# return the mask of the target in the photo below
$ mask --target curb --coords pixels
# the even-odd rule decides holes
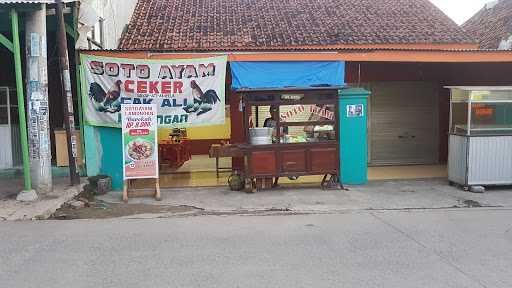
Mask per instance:
[[[71,200],[79,194],[85,184],[80,184],[80,185],[71,187],[67,187],[63,190],[62,194],[58,197],[54,199],[44,200],[37,201],[26,206],[22,207],[12,214],[8,216],[5,220],[11,221],[30,220],[46,220],[58,209],[65,203]]]

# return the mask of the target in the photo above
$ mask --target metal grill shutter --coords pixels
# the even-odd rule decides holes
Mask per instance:
[[[428,82],[374,82],[363,85],[373,93],[370,98],[369,139],[369,154],[370,164],[376,165],[417,164],[434,164],[438,162],[438,126],[438,98],[439,92],[436,84]]]

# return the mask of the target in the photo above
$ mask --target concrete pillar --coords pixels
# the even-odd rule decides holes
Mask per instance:
[[[46,8],[45,4],[41,4],[41,9],[36,11],[26,13],[27,17],[25,22],[26,56],[26,84],[28,111],[28,137],[31,173],[33,188],[39,193],[46,193],[52,191],[51,148],[50,142],[49,117],[48,82],[47,59],[46,18]]]

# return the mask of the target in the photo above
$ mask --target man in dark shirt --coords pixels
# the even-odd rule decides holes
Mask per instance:
[[[269,128],[273,128],[272,138],[272,142],[274,143],[278,143],[277,134],[277,120],[279,116],[279,111],[278,106],[272,106],[271,105],[270,110],[271,117],[265,119],[264,124],[263,126]],[[281,128],[281,136],[288,134],[288,126],[287,128],[286,126]],[[279,177],[274,178],[274,182],[273,186],[277,188],[278,184]],[[290,180],[296,180],[299,178],[296,176],[292,176],[288,177]]]

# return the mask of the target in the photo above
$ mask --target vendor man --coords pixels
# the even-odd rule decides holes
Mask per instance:
[[[277,134],[277,120],[279,116],[278,114],[279,112],[278,106],[274,105],[270,107],[270,113],[271,117],[265,119],[264,124],[263,126],[269,128],[273,128],[272,137],[272,142],[274,143],[278,143]],[[288,133],[288,127],[283,127],[281,131],[281,136]]]
[[[273,128],[272,137],[272,142],[274,143],[278,143],[277,128],[277,120],[279,116],[278,114],[279,112],[278,106],[274,105],[270,107],[270,113],[271,117],[265,119],[264,124],[263,126],[269,128]],[[281,135],[288,134],[288,127],[282,127],[281,134]],[[278,183],[279,177],[275,177],[273,185],[274,187],[278,186]],[[297,180],[299,176],[291,176],[287,178],[291,179],[289,180]]]

